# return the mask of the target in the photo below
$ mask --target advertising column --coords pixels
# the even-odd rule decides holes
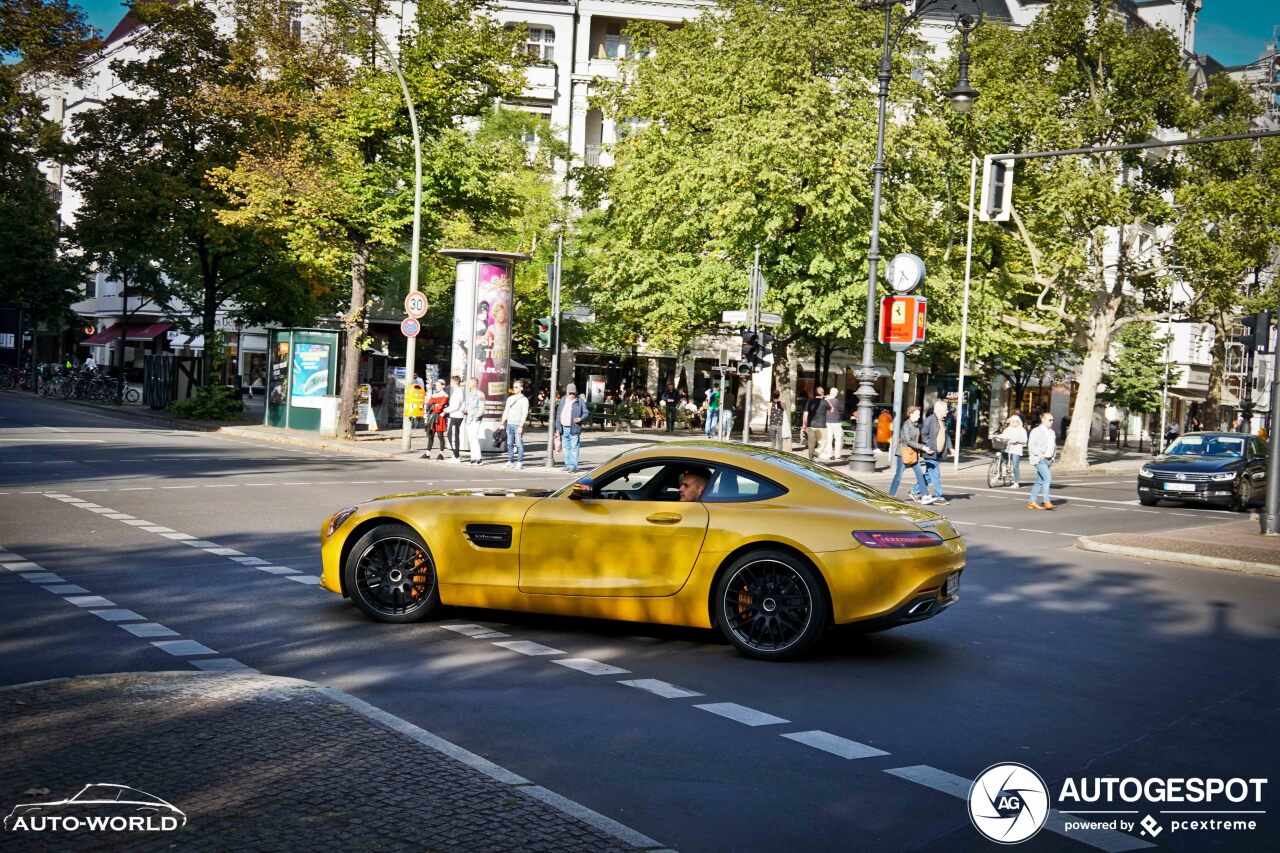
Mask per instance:
[[[527,256],[504,253],[489,253],[447,249],[442,254],[457,258],[454,320],[453,324],[451,374],[460,376],[464,385],[473,378],[486,398],[482,444],[486,449],[494,449],[492,437],[502,414],[510,385],[510,354],[513,307],[513,282],[515,262]]]

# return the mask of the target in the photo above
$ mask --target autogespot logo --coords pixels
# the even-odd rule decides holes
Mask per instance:
[[[969,792],[969,811],[972,822],[977,830],[990,840],[1004,844],[1016,844],[1032,838],[1045,824],[1050,808],[1048,789],[1043,780],[1036,772],[1023,765],[1015,763],[1002,763],[991,766],[976,778]]]

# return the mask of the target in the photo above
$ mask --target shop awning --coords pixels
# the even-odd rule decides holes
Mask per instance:
[[[149,341],[154,339],[167,331],[173,324],[161,322],[157,323],[135,325],[130,323],[125,329],[125,338],[129,341]],[[105,346],[118,341],[121,335],[122,324],[116,323],[88,337],[82,341],[82,345],[91,346]]]
[[[191,336],[182,334],[178,334],[169,341],[171,348],[176,349],[184,348],[197,349],[204,349],[204,336],[199,334]]]

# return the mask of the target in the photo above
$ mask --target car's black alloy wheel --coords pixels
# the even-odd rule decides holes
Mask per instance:
[[[397,623],[413,622],[421,619],[437,607],[439,598],[436,568],[429,550],[418,534],[405,524],[389,523],[370,530],[350,549],[344,570],[347,591],[361,610],[378,621]]]
[[[1233,482],[1232,493],[1231,510],[1238,512],[1247,512],[1250,502],[1248,492],[1248,485],[1244,473]]]
[[[798,656],[811,647],[821,636],[828,624],[830,608],[824,588],[808,565],[788,552],[770,550],[748,553],[739,558],[723,574],[716,590],[715,619],[728,639],[745,655],[759,659],[776,660]]]

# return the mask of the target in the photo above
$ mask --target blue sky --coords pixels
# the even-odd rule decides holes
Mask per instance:
[[[1264,46],[1270,39],[1273,25],[1280,24],[1280,4],[1275,0],[1204,0],[1197,28],[1197,51],[1207,53],[1227,65],[1243,64],[1258,58]],[[123,15],[124,7],[120,0],[80,0],[80,4],[87,12],[92,22],[106,36]]]

